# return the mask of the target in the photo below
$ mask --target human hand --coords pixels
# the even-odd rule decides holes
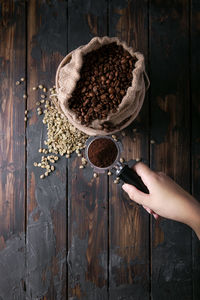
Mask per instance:
[[[140,191],[135,187],[126,183],[122,187],[128,194],[131,199],[141,205],[150,213],[154,214],[154,218],[158,218],[158,215],[166,218],[175,220],[186,224],[193,228],[199,238],[200,238],[200,203],[184,190],[170,178],[162,172],[156,172],[152,171],[149,167],[144,164],[140,162],[132,167],[141,178],[149,190],[149,194],[146,194]]]

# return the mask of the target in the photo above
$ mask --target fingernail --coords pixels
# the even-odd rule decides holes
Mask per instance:
[[[153,218],[154,216],[155,220],[158,220],[159,216],[157,214],[153,213]]]
[[[123,184],[123,186],[122,187],[125,192],[127,192],[128,188],[128,185],[127,184]]]
[[[146,210],[150,213],[148,214],[152,214],[152,210],[148,208],[147,209],[149,210]]]

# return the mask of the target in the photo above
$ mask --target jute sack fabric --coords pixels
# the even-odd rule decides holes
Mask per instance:
[[[144,99],[146,90],[144,77],[145,75],[148,89],[149,81],[145,71],[144,56],[138,52],[134,52],[132,48],[128,47],[125,42],[122,42],[116,37],[111,38],[107,37],[94,37],[88,44],[81,46],[68,54],[61,62],[56,73],[56,88],[58,101],[55,103],[68,119],[70,123],[80,130],[88,135],[105,135],[112,134],[121,130],[128,126],[137,116],[142,106]],[[76,85],[80,78],[80,72],[83,62],[83,56],[90,52],[99,49],[101,46],[115,42],[126,50],[134,57],[137,59],[133,71],[132,85],[128,88],[126,93],[118,107],[117,112],[114,113],[110,112],[106,118],[101,120],[97,119],[95,120],[87,127],[81,124],[76,115],[69,107],[68,102],[72,94],[76,87]],[[102,128],[102,124],[112,124],[112,127],[111,131],[105,132]]]

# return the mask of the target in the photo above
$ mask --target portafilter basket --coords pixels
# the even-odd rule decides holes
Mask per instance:
[[[149,193],[148,189],[147,188],[143,182],[140,176],[138,176],[136,172],[131,168],[130,169],[127,163],[122,163],[119,161],[120,155],[122,151],[123,148],[121,142],[117,141],[115,141],[112,137],[108,136],[96,136],[94,137],[90,137],[86,142],[85,154],[86,158],[91,166],[94,170],[95,172],[100,173],[105,173],[108,169],[113,169],[117,177],[118,177],[124,182],[135,186],[136,188],[145,193]],[[115,159],[112,164],[106,167],[102,168],[95,165],[91,162],[88,153],[90,147],[93,142],[98,139],[110,139],[114,144],[117,150],[117,154]]]

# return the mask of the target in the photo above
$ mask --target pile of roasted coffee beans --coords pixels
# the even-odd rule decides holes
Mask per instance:
[[[132,73],[137,58],[131,56],[129,52],[124,50],[122,46],[119,46],[115,43],[111,43],[100,48],[85,55],[83,59],[83,63],[80,74],[80,78],[74,91],[71,98],[69,100],[69,108],[76,113],[77,118],[80,120],[82,125],[89,126],[94,119],[105,119],[110,112],[115,113],[125,94],[129,86],[131,86],[133,77]],[[109,128],[109,124],[105,124],[101,126],[106,132]]]

